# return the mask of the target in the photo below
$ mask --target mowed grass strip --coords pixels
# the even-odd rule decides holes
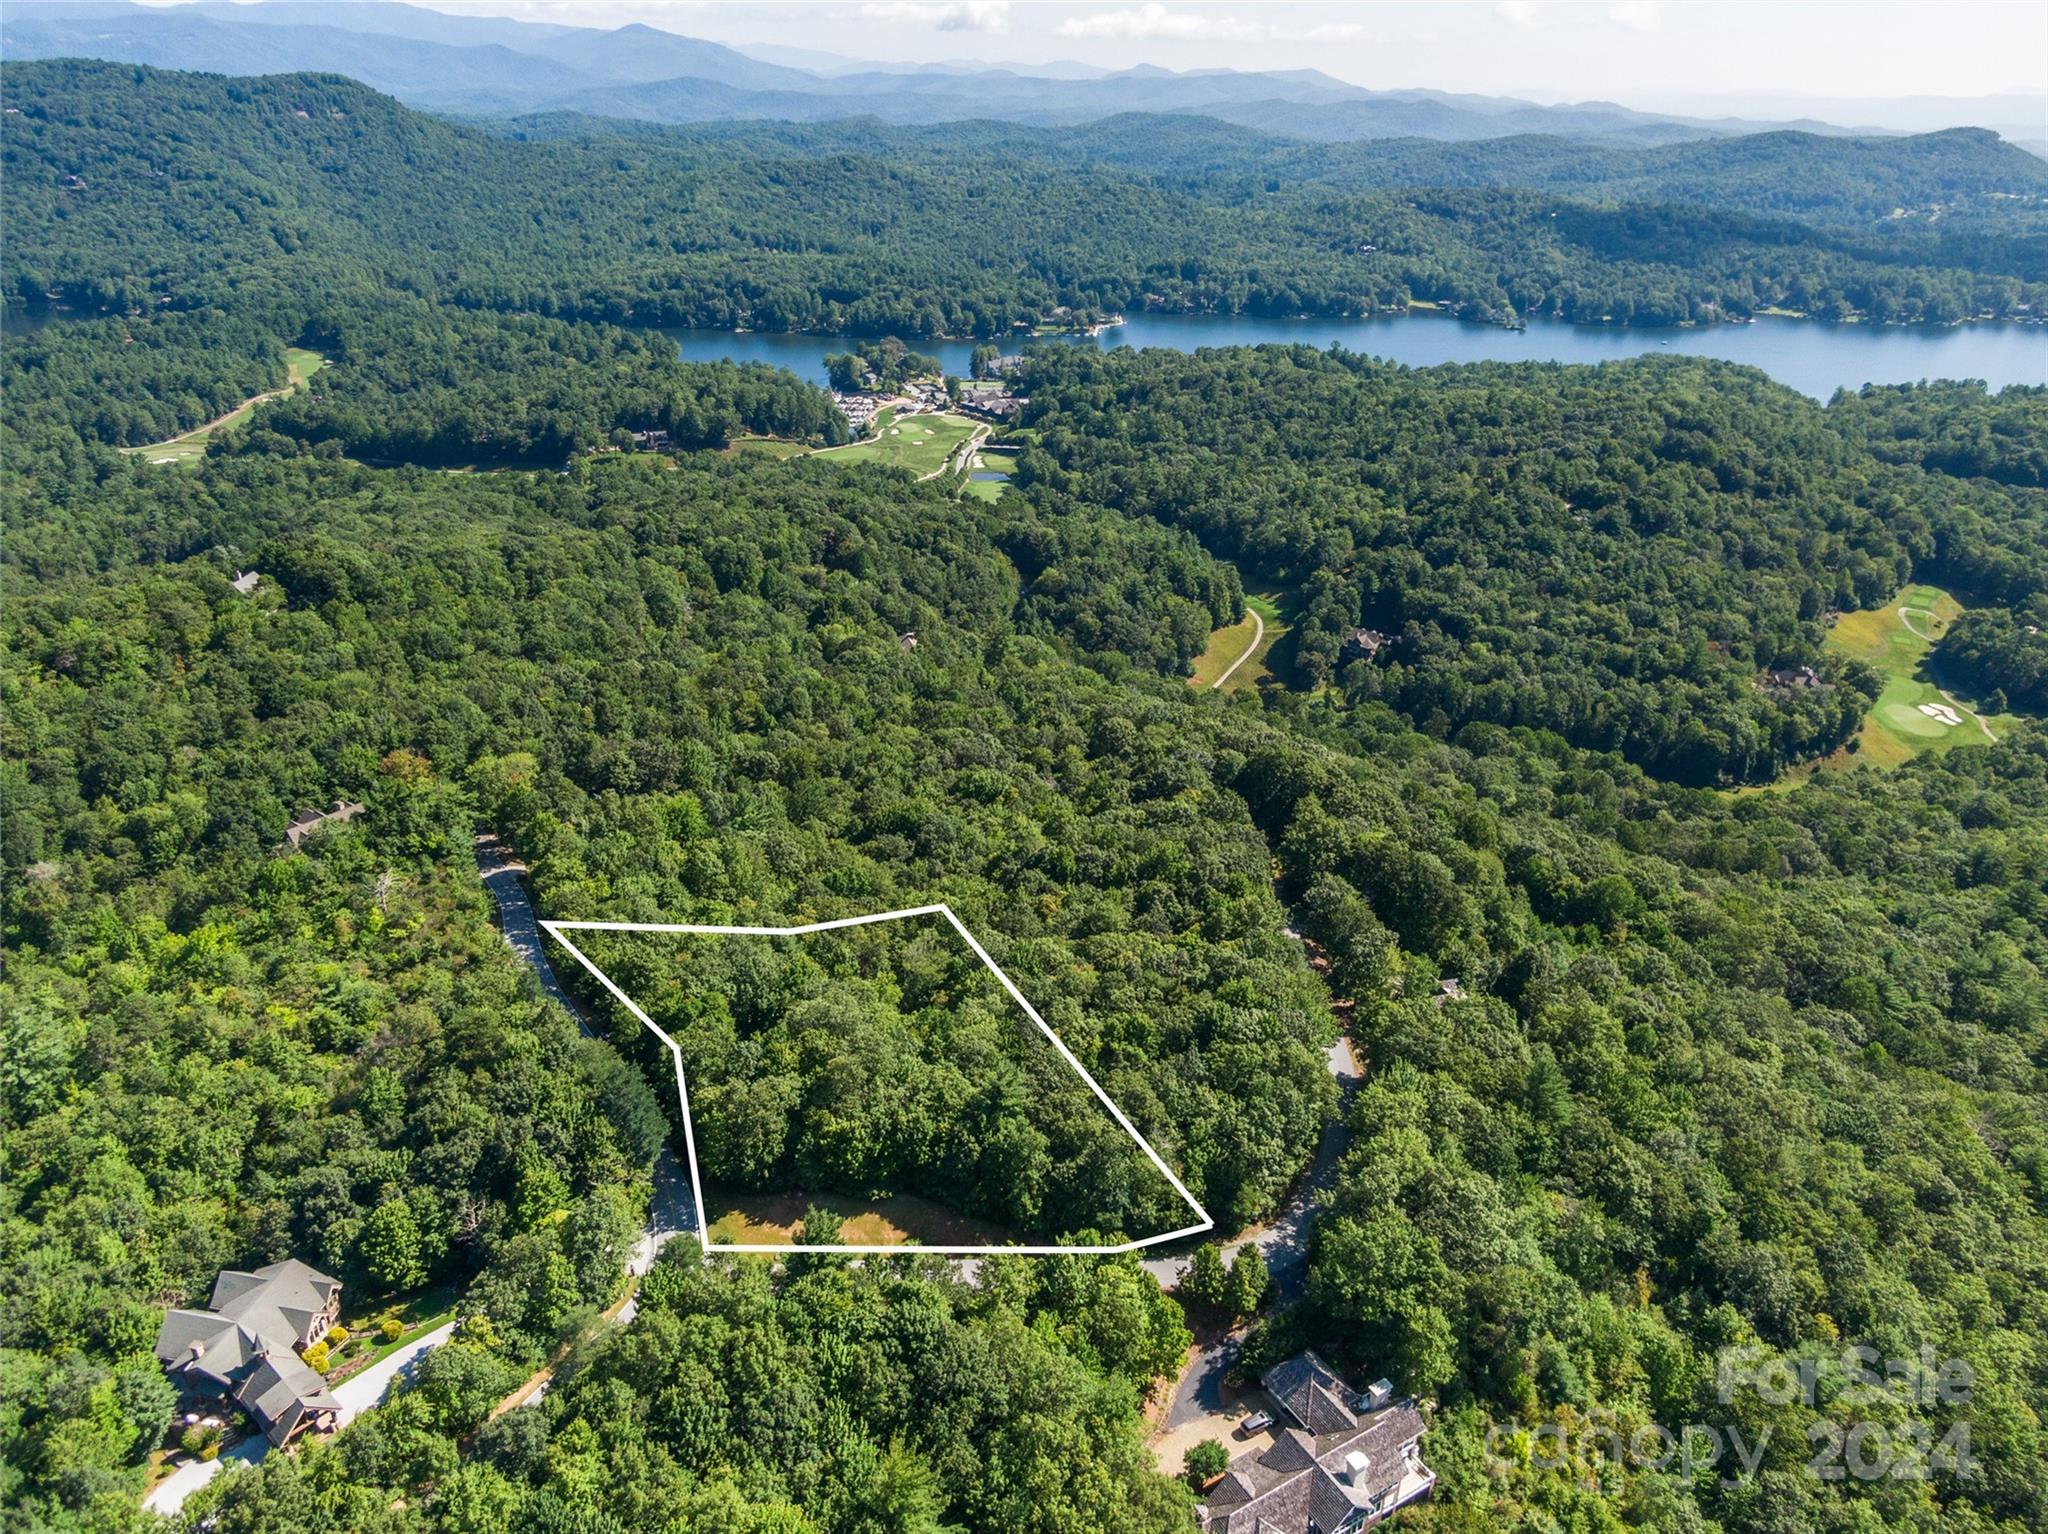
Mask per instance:
[[[288,348],[284,354],[288,373],[288,382],[284,389],[259,394],[217,419],[180,436],[161,443],[125,449],[129,453],[144,456],[150,463],[171,463],[189,461],[203,456],[217,432],[237,427],[247,421],[259,404],[294,392],[328,363],[325,357],[308,349]]]

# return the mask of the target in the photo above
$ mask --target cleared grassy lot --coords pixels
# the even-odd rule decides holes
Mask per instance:
[[[1283,592],[1246,593],[1247,616],[1241,622],[1213,632],[1208,649],[1197,660],[1189,685],[1205,689],[1214,688],[1219,678],[1229,673],[1220,690],[1231,692],[1255,687],[1273,675],[1267,663],[1276,646],[1290,633]],[[1234,672],[1230,668],[1242,657],[1246,657]]]
[[[164,442],[123,450],[144,457],[151,463],[174,463],[193,460],[203,455],[216,433],[238,426],[247,421],[257,406],[269,400],[292,393],[328,363],[326,358],[312,351],[300,348],[288,348],[285,353],[289,382],[285,388],[255,396],[221,417],[187,433]]]
[[[877,418],[874,436],[839,448],[821,449],[819,455],[831,457],[835,462],[869,462],[907,469],[920,477],[940,472],[950,457],[977,429],[977,423],[965,417],[949,414],[899,416],[887,411]]]
[[[837,1214],[843,1221],[842,1240],[854,1244],[1001,1245],[1018,1241],[1016,1234],[999,1225],[953,1211],[936,1202],[911,1194],[894,1194],[870,1202],[835,1194],[749,1193],[713,1186],[705,1190],[711,1209],[710,1232],[712,1240],[748,1244],[766,1244],[792,1242],[808,1208],[814,1207]]]

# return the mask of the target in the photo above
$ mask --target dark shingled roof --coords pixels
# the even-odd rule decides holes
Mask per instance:
[[[1346,1384],[1315,1353],[1309,1352],[1266,1372],[1264,1386],[1299,1423],[1302,1413],[1334,1425],[1318,1433],[1296,1424],[1279,1430],[1270,1444],[1240,1456],[1211,1490],[1200,1513],[1205,1534],[1305,1534],[1312,1525],[1323,1534],[1359,1528],[1427,1491],[1435,1479],[1420,1461],[1418,1443],[1426,1428],[1412,1401],[1402,1401],[1362,1415],[1348,1404],[1353,1398]]]
[[[303,1362],[296,1351],[317,1338],[311,1335],[341,1287],[338,1281],[293,1258],[250,1272],[226,1270],[217,1278],[210,1310],[172,1309],[164,1319],[155,1347],[156,1356],[173,1373],[183,1371],[208,1379],[252,1413],[274,1441],[283,1442],[308,1413],[340,1410],[321,1377]]]
[[[230,1318],[273,1345],[290,1351],[304,1344],[308,1324],[326,1311],[331,1300],[341,1287],[338,1281],[293,1258],[250,1272],[229,1270],[219,1274],[212,1299],[212,1311]]]
[[[1356,1427],[1358,1419],[1352,1405],[1353,1396],[1347,1385],[1312,1349],[1267,1371],[1261,1383],[1297,1423],[1313,1433],[1320,1434]]]
[[[325,1381],[296,1355],[288,1352],[266,1352],[238,1389],[235,1398],[261,1422],[270,1436],[280,1441],[288,1438],[307,1414],[323,1410],[339,1412],[339,1403],[328,1390]]]

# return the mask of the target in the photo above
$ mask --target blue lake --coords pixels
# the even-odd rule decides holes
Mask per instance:
[[[1995,390],[2011,384],[2048,385],[2048,325],[1976,324],[1951,327],[1867,326],[1774,318],[1695,329],[1607,328],[1534,320],[1522,332],[1424,314],[1350,319],[1277,320],[1231,316],[1142,314],[1094,339],[1076,338],[1064,344],[1174,348],[1282,343],[1326,348],[1332,344],[1410,366],[1483,361],[1603,362],[1651,353],[1710,356],[1755,366],[1793,388],[1823,401],[1839,388],[1943,378],[1980,378]],[[823,383],[825,355],[850,348],[845,336],[664,329],[687,360],[765,361]],[[916,349],[938,356],[949,373],[967,373],[973,341],[912,342]]]
[[[1334,345],[1410,366],[1486,361],[1604,362],[1652,353],[1710,356],[1757,367],[1790,387],[1824,401],[1838,388],[1939,378],[1979,378],[1995,390],[2013,384],[2048,385],[2048,325],[1972,324],[1949,327],[1868,326],[1776,318],[1694,329],[1582,326],[1536,319],[1522,332],[1424,314],[1348,319],[1275,320],[1240,316],[1141,314],[1095,338],[1068,338],[1062,345],[1166,347],[1188,352],[1208,345],[1305,344],[1322,349]],[[823,384],[825,356],[854,344],[845,336],[664,328],[685,359],[767,362]],[[949,373],[967,374],[974,341],[922,341],[915,348],[938,356]],[[0,314],[0,329],[16,334],[43,328],[53,313],[9,308]]]

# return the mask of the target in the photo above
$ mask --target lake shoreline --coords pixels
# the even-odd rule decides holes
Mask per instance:
[[[1838,390],[1940,379],[1981,379],[1993,392],[2011,385],[2048,386],[2048,332],[2040,321],[1967,321],[1939,326],[1814,320],[1771,316],[1694,326],[1599,325],[1536,317],[1518,329],[1421,309],[1349,319],[1275,319],[1151,310],[1128,315],[1122,325],[1093,336],[922,339],[908,344],[936,354],[948,374],[969,375],[973,350],[991,344],[1014,356],[1029,342],[1098,348],[1161,346],[1189,352],[1208,347],[1272,344],[1332,347],[1414,368],[1483,362],[1593,364],[1646,355],[1704,356],[1758,368],[1790,388],[1824,403]],[[846,332],[729,330],[659,326],[638,328],[670,338],[685,361],[763,362],[823,383],[823,357],[866,339]],[[1447,324],[1414,324],[1425,316],[1449,320]]]
[[[1084,329],[1042,328],[991,335],[965,334],[905,335],[898,331],[800,328],[783,329],[701,326],[632,319],[617,324],[634,331],[823,339],[854,343],[895,338],[914,348],[927,344],[1015,347],[1034,340],[1102,339],[1123,328],[1152,319],[1288,325],[1369,324],[1412,318],[1429,318],[1511,332],[1538,326],[1564,326],[1596,333],[1693,333],[1782,321],[1821,327],[1935,335],[1974,328],[2048,329],[2048,317],[1971,317],[1950,321],[1916,320],[1874,320],[1861,316],[1825,320],[1802,312],[1770,308],[1747,315],[1700,320],[1656,322],[1574,319],[1556,315],[1531,313],[1514,322],[1470,316],[1428,301],[1414,301],[1404,308],[1380,308],[1354,314],[1299,313],[1283,316],[1261,316],[1244,311],[1150,308],[1140,310],[1135,321],[1124,315]]]

